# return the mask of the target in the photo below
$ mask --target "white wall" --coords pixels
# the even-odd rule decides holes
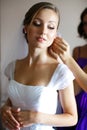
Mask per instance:
[[[1,0],[1,51],[1,82],[2,97],[4,101],[6,99],[6,95],[8,83],[6,78],[3,73],[6,66],[9,62],[18,58],[20,58],[24,57],[27,53],[27,45],[25,42],[25,40],[22,33],[22,22],[24,18],[24,16],[27,10],[35,3],[41,1],[39,0]],[[73,48],[74,47],[81,44],[85,44],[85,41],[79,38],[78,37],[77,30],[77,26],[79,22],[79,18],[81,13],[83,10],[87,5],[87,0],[47,0],[57,5],[60,11],[61,20],[60,23],[59,31],[64,39],[68,41],[71,47],[71,53]],[[41,0],[43,1],[45,0]]]

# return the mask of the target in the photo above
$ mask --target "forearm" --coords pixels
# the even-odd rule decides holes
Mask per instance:
[[[54,115],[50,114],[38,113],[36,114],[35,123],[39,124],[37,123],[42,124],[54,126],[59,126],[57,127],[61,126],[59,127],[68,126],[72,126],[76,124],[77,122],[77,117],[73,115],[67,113],[61,114],[56,114]]]
[[[78,84],[79,84],[81,88],[85,90],[87,93],[87,75],[79,66],[74,59],[70,56],[69,55],[68,60],[65,61],[65,64],[70,68],[74,75]]]

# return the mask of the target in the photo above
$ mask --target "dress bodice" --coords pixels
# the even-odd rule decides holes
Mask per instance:
[[[19,83],[18,82],[14,80],[14,70],[15,66],[12,62],[12,66],[11,64],[7,67],[6,72],[6,74],[10,79],[8,90],[8,96],[10,99],[12,103],[13,107],[21,108],[23,110],[33,110],[49,114],[52,114],[61,113],[61,108],[58,96],[58,91],[63,89],[67,87],[69,84],[74,78],[73,74],[71,72],[67,67],[67,66],[63,64],[59,64],[55,70],[47,86],[32,86],[26,85]],[[51,126],[38,124],[34,124],[34,125],[22,128],[20,129],[23,130],[51,130],[55,129]]]
[[[54,114],[56,113],[57,103],[57,97],[58,99],[57,91],[55,89],[47,87],[41,86],[29,86],[23,85],[19,83],[14,80],[11,80],[9,85],[8,94],[8,95],[12,102],[14,107],[19,107],[24,110],[34,110],[50,114]]]
[[[57,100],[58,96],[57,95],[57,91],[56,91],[53,89],[48,87],[40,86],[29,86],[23,85],[13,80],[11,80],[9,85],[8,94],[9,98],[11,99],[13,106],[17,108],[19,107],[23,110],[33,110],[41,112],[50,114],[54,114],[56,113],[57,105]],[[37,124],[39,125],[33,125],[29,127],[24,128],[24,129],[22,127],[22,130],[51,130],[54,129],[50,126],[48,126]],[[59,114],[61,112],[60,110]]]

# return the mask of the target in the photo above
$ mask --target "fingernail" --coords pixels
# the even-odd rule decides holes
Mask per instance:
[[[18,108],[17,111],[20,111],[22,109]]]

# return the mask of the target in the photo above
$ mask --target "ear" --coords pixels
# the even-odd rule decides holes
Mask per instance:
[[[27,26],[25,26],[23,30],[26,35],[27,32]]]

